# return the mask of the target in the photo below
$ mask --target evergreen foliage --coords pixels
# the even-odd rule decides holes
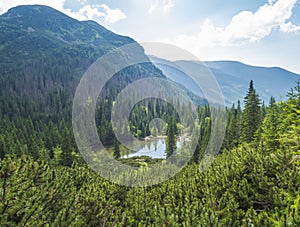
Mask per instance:
[[[241,137],[241,141],[247,142],[248,143],[252,141],[253,141],[256,132],[260,124],[262,116],[261,117],[260,101],[259,97],[254,88],[253,82],[251,79],[248,92],[244,100],[245,104],[245,108],[244,108],[242,120]]]
[[[7,152],[0,163],[0,226],[45,226],[49,225],[70,226],[300,226],[300,220],[300,174],[299,157],[300,107],[299,90],[295,89],[287,102],[276,103],[272,101],[266,111],[266,116],[263,120],[260,127],[262,132],[258,148],[255,143],[237,144],[236,139],[229,139],[229,147],[222,152],[207,171],[202,172],[197,163],[191,163],[172,179],[159,185],[146,188],[129,188],[116,185],[103,179],[83,164],[73,164],[71,168],[62,166],[64,157],[62,149],[58,147],[53,150],[53,155],[58,161],[57,165],[52,165],[52,159],[43,160],[43,156],[28,158],[29,153],[20,154],[20,158],[9,155],[13,142],[4,143],[0,138],[2,151]],[[229,108],[228,122],[233,125],[232,119],[240,119],[241,109]],[[199,109],[200,116],[205,116],[203,121],[209,129],[209,111],[204,107]],[[62,146],[68,147],[68,142],[62,138]],[[65,130],[61,136],[67,136],[69,132]],[[236,132],[227,132],[227,135],[236,135]],[[229,126],[227,130],[237,129]],[[174,126],[171,119],[169,124]]]
[[[166,157],[169,158],[176,150],[176,139],[175,135],[176,131],[176,124],[173,118],[174,117],[169,117],[168,125],[167,130],[166,150]]]

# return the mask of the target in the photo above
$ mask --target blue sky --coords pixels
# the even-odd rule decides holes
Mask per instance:
[[[235,60],[254,65],[269,66],[279,66],[295,72],[300,73],[300,7],[299,0],[212,0],[208,1],[196,0],[50,0],[0,0],[0,13],[4,13],[10,8],[18,5],[31,4],[44,4],[57,9],[77,19],[82,20],[92,19],[119,34],[130,36],[139,42],[156,41],[171,43],[181,47],[191,52],[203,61],[210,60]]]

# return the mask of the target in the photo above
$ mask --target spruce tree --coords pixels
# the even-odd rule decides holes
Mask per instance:
[[[254,88],[253,82],[251,79],[248,92],[245,98],[244,97],[245,107],[242,114],[242,120],[241,137],[241,141],[244,142],[251,142],[254,138],[255,133],[259,126],[261,121],[260,99]]]
[[[170,117],[169,119],[167,131],[166,151],[166,157],[168,158],[173,154],[176,149],[176,141],[175,134],[176,128],[173,117]]]

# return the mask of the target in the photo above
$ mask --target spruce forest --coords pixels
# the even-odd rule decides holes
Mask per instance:
[[[117,35],[92,21],[80,22],[46,6],[19,6],[0,16],[0,226],[200,226],[300,226],[300,79],[296,80],[294,85],[281,101],[271,97],[269,103],[262,101],[256,87],[256,82],[251,80],[242,100],[226,108],[226,131],[220,152],[207,170],[202,171],[201,162],[211,134],[211,111],[218,111],[209,107],[205,100],[195,96],[191,97],[196,100],[200,134],[193,157],[183,169],[169,180],[157,185],[146,187],[126,187],[111,182],[98,175],[83,159],[75,141],[72,128],[72,101],[76,87],[84,71],[102,55],[115,48],[135,42],[132,38]],[[147,167],[165,160],[148,156],[124,158],[129,151],[121,145],[114,134],[111,119],[111,112],[115,99],[120,91],[133,81],[146,77],[165,78],[163,72],[150,63],[142,63],[125,69],[116,74],[109,82],[97,101],[96,116],[97,129],[100,139],[114,158],[127,165],[139,168],[143,171],[147,171]],[[164,137],[166,141],[166,159],[176,151],[176,138],[181,131],[188,130],[182,126],[178,115],[170,104],[162,100],[154,98],[140,101],[132,110],[130,116],[130,130],[136,138],[142,139],[156,134],[156,128],[151,124],[151,120],[161,117],[166,123]],[[181,106],[188,110],[190,106]]]

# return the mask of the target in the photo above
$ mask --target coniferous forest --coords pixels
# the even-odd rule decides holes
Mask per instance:
[[[255,87],[255,81],[249,81],[249,88],[244,93],[244,100],[239,101],[226,109],[227,117],[225,137],[220,152],[208,170],[202,171],[200,164],[210,137],[212,128],[211,111],[218,111],[209,107],[205,101],[199,99],[197,103],[200,136],[192,159],[179,173],[167,181],[153,186],[136,188],[117,185],[106,180],[92,170],[82,158],[74,139],[72,127],[72,99],[81,74],[100,56],[113,48],[134,42],[131,38],[118,36],[91,22],[79,22],[44,7],[36,6],[38,10],[34,7],[21,7],[10,11],[0,17],[0,153],[0,226],[213,226],[300,226],[300,81],[295,81],[295,85],[286,95],[283,102],[271,97],[269,103],[263,103]],[[109,149],[113,157],[128,165],[139,167],[145,171],[146,167],[164,160],[145,157],[124,159],[122,157],[127,151],[118,141],[113,132],[111,121],[111,110],[118,93],[134,80],[150,76],[164,79],[163,73],[152,64],[146,63],[130,67],[118,73],[109,83],[97,102],[96,117],[97,128],[100,139]],[[150,124],[152,119],[161,118],[166,122],[166,156],[170,157],[176,149],[176,137],[183,128],[175,111],[169,103],[159,99],[150,99],[139,102],[132,110],[130,116],[130,129],[136,138],[142,139],[154,134],[156,129]],[[19,19],[15,14],[42,16],[39,22],[27,21],[21,23],[31,24],[39,33],[17,30]],[[54,17],[58,17],[61,24],[52,26],[50,31],[41,26]],[[85,37],[96,37],[95,33],[102,35],[89,40]],[[18,54],[13,51],[17,44],[19,48]],[[68,33],[62,22],[68,24]],[[29,44],[32,52],[25,50]],[[21,38],[14,41],[16,35]],[[190,109],[183,104],[182,108]]]

